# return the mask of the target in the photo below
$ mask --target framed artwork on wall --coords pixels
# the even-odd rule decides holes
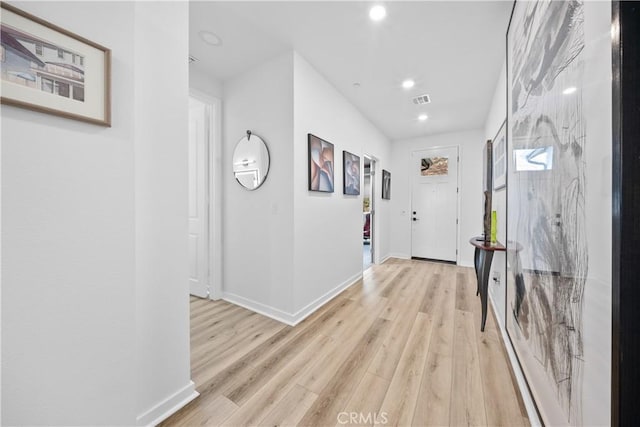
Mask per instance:
[[[507,167],[506,158],[506,119],[501,126],[493,140],[492,147],[493,153],[493,190],[498,190],[504,188],[506,185],[506,171]]]
[[[346,195],[360,195],[360,157],[346,151],[343,151],[343,193]]]
[[[100,45],[23,11],[2,1],[1,30],[1,103],[104,126],[111,126],[110,101],[110,71],[111,51]]]
[[[612,155],[612,20],[611,3],[571,0],[562,2],[516,1],[507,32],[507,178],[507,223],[506,326],[508,335],[543,423],[556,426],[583,425],[609,425],[611,418],[611,293],[611,233],[612,203],[611,166],[605,163]]]
[[[391,196],[391,175],[389,171],[383,170],[382,171],[382,199],[389,200],[390,200]]]
[[[334,145],[312,134],[308,134],[308,170],[309,174],[308,189],[311,191],[326,192],[334,192]]]

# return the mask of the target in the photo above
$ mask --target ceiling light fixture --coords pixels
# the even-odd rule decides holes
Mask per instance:
[[[374,6],[370,9],[369,14],[370,19],[377,22],[383,20],[386,16],[386,11],[385,7],[380,5],[375,5],[377,6]]]
[[[200,31],[199,34],[200,38],[206,43],[213,46],[218,46],[222,45],[222,41],[220,37],[212,32],[208,31]]]
[[[421,114],[418,116],[418,120],[423,121],[427,120],[428,118],[427,114]]]
[[[402,81],[402,87],[405,89],[409,89],[415,86],[415,84],[414,80],[409,79]]]
[[[566,95],[572,94],[573,93],[577,91],[577,88],[575,87],[569,87],[564,90],[563,89],[563,94]]]

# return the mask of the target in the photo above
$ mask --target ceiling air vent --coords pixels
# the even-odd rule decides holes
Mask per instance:
[[[191,55],[189,55],[189,64],[193,63],[194,62],[198,61],[198,59]]]
[[[413,98],[413,103],[417,105],[420,105],[427,104],[431,102],[430,98],[428,94],[424,94],[417,97]]]

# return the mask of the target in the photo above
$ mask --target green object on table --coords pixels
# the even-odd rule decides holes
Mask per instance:
[[[497,213],[494,209],[491,213],[491,230],[490,235],[491,243],[496,243],[497,241]]]

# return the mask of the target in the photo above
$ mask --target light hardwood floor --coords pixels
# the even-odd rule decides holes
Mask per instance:
[[[452,426],[474,425],[507,426],[529,425],[519,394],[515,386],[495,320],[490,312],[484,334],[480,330],[480,299],[475,296],[476,284],[473,270],[446,264],[421,261],[391,260],[366,271],[362,279],[294,328],[223,301],[215,302],[193,298],[191,304],[192,377],[201,396],[161,424],[165,426],[253,425],[276,426],[282,425],[325,426],[347,425]]]

